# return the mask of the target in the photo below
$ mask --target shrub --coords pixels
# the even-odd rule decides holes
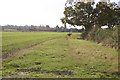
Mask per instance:
[[[81,35],[83,39],[88,39],[86,40],[94,41],[98,43],[103,43],[101,44],[112,48],[119,49],[120,48],[118,44],[119,44],[119,38],[120,36],[118,36],[118,29],[120,26],[120,25],[118,25],[112,29],[104,28],[104,29],[96,27],[92,28],[89,32],[86,32],[86,31],[81,34],[83,35]]]

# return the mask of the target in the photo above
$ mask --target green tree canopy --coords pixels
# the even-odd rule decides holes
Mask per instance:
[[[66,22],[67,23],[74,26],[84,26],[84,27],[86,31],[91,29],[95,24],[96,26],[101,28],[101,26],[108,25],[109,28],[113,28],[116,24],[119,24],[120,18],[120,7],[115,3],[99,2],[97,4],[95,8],[94,2],[77,2],[73,4],[71,3],[67,6],[66,4],[64,14],[65,16],[62,18],[61,19],[62,23],[66,26]]]

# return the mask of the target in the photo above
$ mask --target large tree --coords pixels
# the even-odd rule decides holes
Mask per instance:
[[[94,6],[94,2],[78,2],[74,3],[74,0],[71,1],[71,3],[70,1],[68,6],[66,3],[64,14],[65,15],[61,20],[64,24],[66,27],[66,23],[67,23],[74,26],[84,26],[85,30],[88,31],[94,26],[92,25],[95,25],[100,28],[102,28],[100,27],[106,25],[110,28],[113,28],[115,25],[120,23],[120,9],[119,5],[118,7],[116,3],[100,2],[97,3],[96,7],[92,7]]]
[[[65,24],[67,23],[74,26],[84,26],[86,31],[87,30],[88,30],[92,28],[94,22],[93,21],[93,16],[94,18],[93,13],[94,9],[93,8],[94,3],[88,2],[86,3],[82,2],[78,2],[73,5],[66,6],[65,9],[64,13],[65,17],[60,20]]]
[[[119,19],[118,13],[119,13],[117,4],[115,3],[100,2],[98,2],[95,9],[94,10],[94,16],[95,14],[94,19],[95,25],[99,26],[100,27],[106,25],[110,28],[113,28],[118,22],[118,17]]]

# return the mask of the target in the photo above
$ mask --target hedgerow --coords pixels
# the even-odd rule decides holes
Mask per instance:
[[[82,38],[87,40],[94,41],[102,45],[107,46],[111,48],[119,49],[120,48],[119,45],[120,41],[119,43],[119,39],[120,35],[119,37],[118,34],[119,29],[118,29],[120,26],[120,25],[115,26],[113,29],[105,28],[100,28],[96,27],[92,28],[89,32],[84,31],[86,32],[82,32],[84,33],[80,36],[82,36]]]

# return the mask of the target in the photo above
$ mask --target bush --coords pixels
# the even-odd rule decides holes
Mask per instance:
[[[118,40],[120,36],[118,36],[118,29],[120,26],[119,24],[118,26],[117,26],[112,29],[104,28],[104,29],[96,27],[95,27],[88,32],[84,31],[86,32],[83,32],[82,37],[84,39],[91,40],[89,41],[94,41],[98,43],[102,43],[101,44],[112,48],[119,49],[120,48],[118,44],[119,44],[119,40]]]

